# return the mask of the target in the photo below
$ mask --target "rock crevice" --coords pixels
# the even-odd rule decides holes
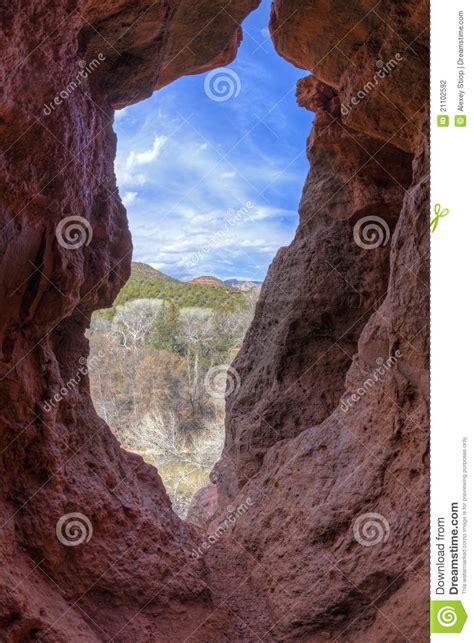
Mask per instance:
[[[229,505],[247,509],[204,557],[191,555],[206,535],[174,514],[158,473],[137,456],[122,450],[91,404],[87,374],[80,377],[76,389],[61,399],[60,391],[88,357],[86,332],[93,311],[111,304],[130,272],[131,241],[113,170],[116,142],[112,125],[114,109],[139,100],[182,75],[201,72],[232,61],[242,36],[240,24],[257,0],[139,2],[135,0],[38,0],[32,4],[14,0],[1,8],[0,191],[1,204],[0,323],[0,521],[0,641],[157,641],[300,640],[397,641],[406,636],[426,641],[427,572],[428,158],[427,146],[428,2],[353,3],[275,0],[269,25],[278,53],[312,74],[298,83],[298,102],[317,115],[308,140],[309,171],[300,206],[300,224],[293,243],[278,252],[265,282],[254,320],[235,364],[243,386],[227,400],[226,448],[214,471],[221,507],[209,529],[218,530]],[[68,547],[58,526],[61,517],[83,513],[82,532],[88,546]],[[369,548],[354,537],[359,517],[376,514],[381,541]],[[372,249],[354,233],[361,221],[376,218],[387,240]],[[71,251],[76,238],[57,235],[71,217],[83,242]],[[399,62],[368,91],[367,82],[392,59]],[[383,363],[385,372],[372,386],[365,383]],[[365,95],[353,109],[346,106],[363,90]]]

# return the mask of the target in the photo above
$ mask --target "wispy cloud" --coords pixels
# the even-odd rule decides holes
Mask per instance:
[[[168,139],[164,136],[156,136],[151,148],[140,152],[132,151],[128,154],[126,161],[126,169],[132,169],[135,167],[152,163],[158,156],[162,148]]]
[[[122,198],[122,200],[123,204],[127,207],[132,205],[136,200],[138,193],[136,192],[126,192]]]

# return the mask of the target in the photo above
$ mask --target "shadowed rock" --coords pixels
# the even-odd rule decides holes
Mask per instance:
[[[241,39],[241,21],[258,3],[254,0],[206,1],[42,0],[30,4],[14,0],[1,9],[0,128],[1,140],[0,409],[0,638],[10,641],[167,641],[298,640],[397,641],[404,637],[427,641],[427,488],[428,158],[427,154],[428,2],[275,1],[269,26],[277,49],[288,61],[312,73],[297,86],[299,103],[317,114],[308,142],[309,171],[300,206],[300,224],[293,242],[278,252],[264,284],[254,321],[235,364],[243,386],[228,400],[226,446],[214,473],[222,508],[208,528],[213,534],[230,510],[245,506],[203,557],[192,557],[203,534],[174,514],[156,469],[121,448],[90,402],[88,375],[82,371],[89,350],[85,334],[93,311],[111,304],[129,276],[132,246],[124,208],[118,196],[113,166],[116,142],[112,127],[114,109],[141,100],[176,78],[230,63]],[[388,240],[369,250],[355,233],[365,218],[376,218]],[[359,517],[377,515],[376,543],[364,544]],[[399,52],[402,60],[368,92],[367,81]],[[378,368],[400,352],[400,356],[373,385],[365,384]],[[365,95],[353,109],[344,108],[362,88]],[[73,530],[62,529],[68,518],[77,521]]]

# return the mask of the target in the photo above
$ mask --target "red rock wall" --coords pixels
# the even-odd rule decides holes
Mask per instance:
[[[138,457],[123,451],[92,407],[87,376],[80,371],[88,351],[84,334],[92,311],[111,303],[130,272],[131,246],[125,211],[117,195],[114,173],[113,108],[137,101],[183,74],[196,73],[231,61],[242,35],[238,24],[257,3],[253,0],[218,1],[40,0],[30,3],[14,0],[1,6],[0,195],[1,252],[0,367],[0,517],[0,641],[90,641],[253,640],[324,640],[335,635],[346,641],[426,639],[427,406],[427,155],[426,151],[427,3],[404,2],[362,3],[277,0],[272,11],[271,28],[278,52],[314,75],[298,84],[299,102],[318,114],[307,145],[311,166],[300,207],[301,223],[293,243],[278,253],[262,291],[257,315],[235,365],[243,386],[228,403],[227,448],[215,472],[223,508],[248,503],[236,523],[205,557],[190,556],[204,536],[174,515],[158,474]],[[342,115],[340,106],[366,84],[377,60],[388,61],[401,50],[404,61],[352,111]],[[353,228],[364,216],[380,216],[389,231],[388,244],[369,251],[354,242]],[[369,548],[354,540],[354,522],[364,513],[381,514],[387,540]],[[58,519],[75,511],[86,516],[84,545],[69,547],[57,535]],[[402,358],[346,412],[339,399],[360,388],[380,362],[400,350]],[[58,224],[79,215],[86,242],[74,250],[57,241]],[[75,378],[80,380],[64,397],[60,390]],[[94,69],[72,87],[70,82],[92,65]]]
[[[209,615],[201,636],[213,638],[226,620],[212,603],[210,591],[203,579],[204,563],[189,559],[196,537],[194,530],[176,518],[157,472],[135,455],[123,451],[91,404],[88,378],[80,372],[89,351],[84,335],[92,310],[110,305],[129,275],[132,247],[124,208],[118,197],[113,166],[116,142],[112,127],[113,109],[149,96],[154,88],[177,77],[231,61],[241,37],[240,21],[258,3],[254,0],[191,2],[113,0],[81,3],[68,0],[10,1],[1,3],[1,100],[0,104],[1,166],[0,365],[1,390],[0,459],[1,482],[0,513],[0,640],[91,641],[99,640],[136,641],[159,640],[149,633],[159,628],[164,641],[188,634]],[[86,515],[93,529],[85,523],[86,534],[93,533],[86,545],[67,547],[55,536],[58,519],[75,511]],[[57,241],[58,224],[69,216],[79,217],[85,243],[72,250]],[[60,390],[78,376],[79,382],[63,397]],[[193,53],[184,48],[193,35]],[[56,394],[64,399],[50,405]]]
[[[214,471],[222,506],[253,500],[230,534],[259,562],[247,566],[256,588],[263,588],[275,639],[373,641],[428,640],[428,331],[429,279],[427,114],[428,52],[428,3],[386,2],[371,10],[372,3],[322,2],[279,0],[273,4],[271,30],[277,50],[294,64],[313,72],[297,86],[300,103],[317,114],[307,145],[311,167],[300,204],[300,223],[293,243],[279,251],[263,287],[254,322],[234,363],[243,385],[227,402],[227,431],[225,451]],[[365,240],[355,232],[365,216],[376,226]],[[370,87],[365,86],[393,58],[389,72]]]

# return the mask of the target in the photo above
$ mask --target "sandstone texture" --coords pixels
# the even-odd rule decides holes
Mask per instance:
[[[209,484],[196,492],[188,509],[186,518],[188,522],[190,522],[204,529],[206,529],[218,507],[217,487],[213,484]]]
[[[428,640],[428,409],[429,203],[427,135],[428,33],[427,3],[372,3],[278,1],[273,4],[271,30],[277,51],[294,64],[313,72],[298,84],[299,103],[317,114],[307,145],[311,165],[300,206],[300,224],[292,244],[280,250],[269,271],[245,344],[233,365],[241,375],[242,387],[228,399],[226,444],[223,456],[214,471],[222,507],[250,497],[252,502],[229,535],[258,560],[247,568],[256,587],[264,588],[274,639],[372,641]],[[374,236],[355,239],[365,216],[375,225]],[[371,547],[356,540],[361,524],[371,523]],[[369,87],[365,84],[392,58],[398,63]],[[353,95],[359,102],[347,108]]]
[[[218,489],[219,507],[206,531],[175,516],[158,473],[138,456],[123,450],[93,408],[84,364],[89,350],[85,334],[93,311],[111,304],[129,275],[132,249],[125,211],[117,192],[113,166],[114,155],[113,110],[144,98],[182,75],[198,73],[231,62],[242,36],[240,22],[259,4],[254,0],[82,0],[13,0],[0,6],[0,204],[0,483],[0,642],[138,641],[371,641],[427,640],[428,405],[428,152],[427,147],[428,3],[275,0],[269,26],[278,53],[311,74],[297,85],[298,101],[317,116],[308,140],[309,173],[301,200],[299,228],[291,245],[280,250],[263,285],[256,316],[234,365],[243,384],[227,401],[226,447],[211,476]],[[355,234],[366,217],[376,219],[384,241],[373,248]],[[389,73],[369,89],[366,83],[393,59]],[[360,530],[359,518],[376,513],[371,531]],[[72,514],[77,528],[67,532],[61,521]],[[374,384],[366,385],[378,367],[385,371]],[[364,98],[347,107],[363,88]],[[73,380],[66,397],[60,393]],[[84,544],[69,546],[79,536]]]
[[[116,141],[113,131],[113,108],[144,98],[156,87],[178,76],[231,62],[241,35],[240,22],[256,2],[75,2],[68,0],[1,3],[1,100],[0,104],[1,166],[0,369],[1,386],[0,463],[1,476],[0,585],[0,640],[89,641],[101,640],[138,641],[157,640],[157,622],[162,641],[184,638],[209,616],[199,635],[212,640],[225,627],[226,617],[220,613],[203,578],[204,562],[189,558],[196,536],[193,528],[174,515],[157,471],[136,455],[123,451],[91,404],[87,375],[81,373],[89,349],[84,334],[93,310],[110,305],[129,275],[132,248],[125,210],[118,196],[113,167]],[[93,532],[87,546],[67,547],[55,536],[58,520],[69,513],[82,513],[89,519]],[[66,248],[55,235],[65,216],[82,218],[65,240],[73,244],[83,233],[87,242],[75,249]],[[50,403],[66,384],[77,377],[78,382],[62,401]]]

